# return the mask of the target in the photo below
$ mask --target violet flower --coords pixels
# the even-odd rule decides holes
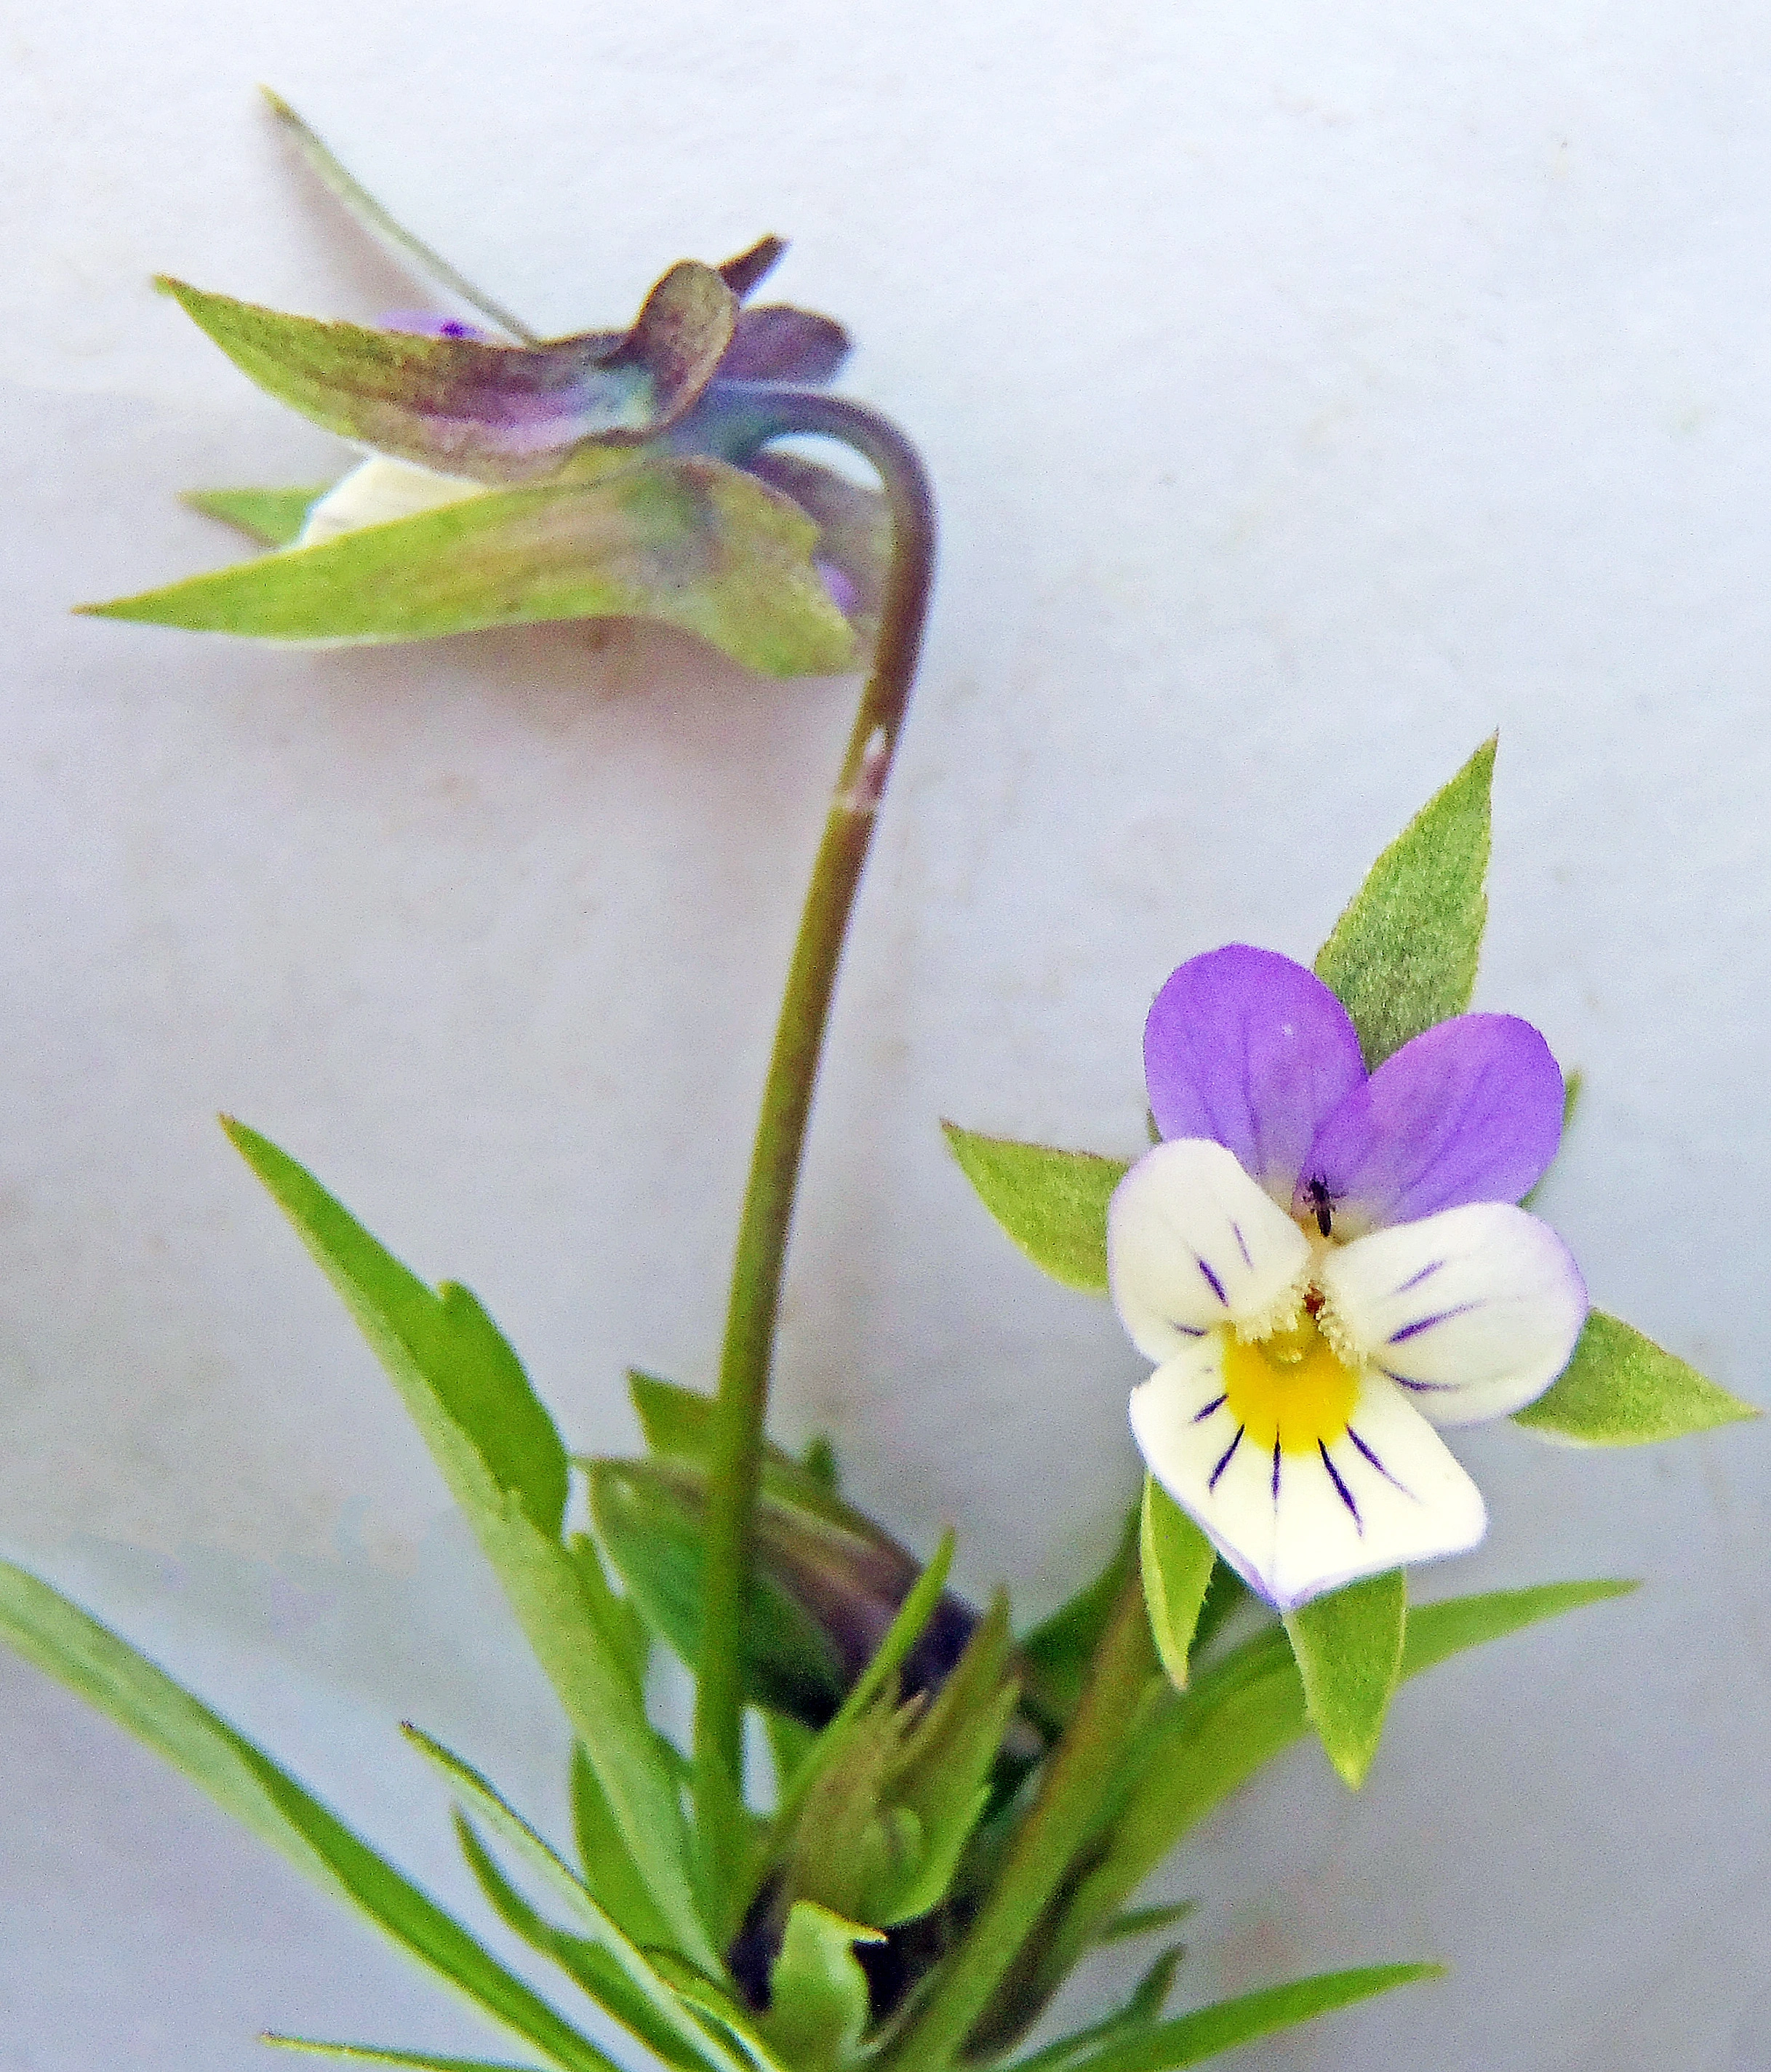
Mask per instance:
[[[1130,1421],[1149,1470],[1252,1587],[1283,1610],[1357,1578],[1475,1545],[1487,1523],[1481,1494],[1434,1429],[1511,1414],[1542,1394],[1568,1361],[1588,1311],[1585,1288],[1568,1249],[1547,1225],[1515,1205],[1545,1171],[1559,1143],[1563,1083],[1543,1037],[1513,1016],[1469,1013],[1428,1029],[1367,1077],[1354,1025],[1337,998],[1307,969],[1274,952],[1233,944],[1182,964],[1159,993],[1145,1027],[1146,1084],[1161,1142],[1131,1170],[1111,1198],[1108,1234],[1111,1291],[1122,1322],[1157,1370],[1132,1396]]]

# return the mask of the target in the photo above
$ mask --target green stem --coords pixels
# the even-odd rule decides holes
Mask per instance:
[[[719,1910],[729,1909],[744,1869],[742,1773],[742,1625],[750,1565],[752,1531],[783,1272],[812,1096],[844,936],[907,708],[920,649],[934,568],[934,512],[927,475],[913,447],[888,421],[846,400],[810,392],[775,391],[754,397],[758,439],[809,432],[837,438],[863,455],[879,474],[893,522],[893,545],[877,643],[812,873],[771,1054],[738,1235],[712,1431],[702,1623],[694,1729],[696,1819],[705,1898]]]
[[[887,2072],[948,2072],[1064,1879],[1103,1800],[1128,1741],[1143,1719],[1151,1690],[1161,1674],[1148,1624],[1140,1576],[1134,1570],[1124,1585],[1095,1655],[1083,1698],[1046,1770],[1037,1796],[1013,1842],[998,1877],[957,1950],[942,1966],[929,1998],[891,2048],[885,2062]]]

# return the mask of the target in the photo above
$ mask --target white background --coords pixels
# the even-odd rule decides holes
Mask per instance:
[[[343,454],[279,411],[148,290],[163,268],[211,287],[315,314],[374,318],[411,292],[290,163],[253,84],[280,86],[395,209],[534,323],[618,324],[683,254],[717,260],[766,229],[795,240],[772,291],[840,314],[861,342],[848,380],[922,443],[944,523],[938,607],[913,726],[861,905],[794,1255],[777,1423],[836,1435],[854,1490],[921,1548],[951,1518],[968,1584],[1049,1608],[1103,1552],[1132,1478],[1124,1401],[1140,1368],[1105,1307],[1044,1285],[996,1233],[943,1152],[939,1116],[1102,1150],[1135,1150],[1142,1117],[1138,1039],[1155,986],[1183,956],[1228,938],[1309,956],[1360,872],[1487,731],[1502,734],[1483,1003],[1531,1016],[1590,1096],[1547,1202],[1596,1295],[1748,1395],[1765,1395],[1771,1030],[1771,18],[1744,2],[896,7],[97,0],[59,11],[6,0],[1,403],[7,734],[0,752],[0,1537],[197,1683],[405,1860],[453,1894],[444,1804],[392,1733],[416,1714],[552,1821],[562,1749],[549,1700],[524,1671],[421,1449],[326,1289],[212,1120],[247,1116],[309,1161],[411,1261],[469,1281],[522,1347],[575,1443],[616,1449],[634,1437],[620,1372],[630,1359],[705,1386],[775,995],[853,686],[752,681],[683,641],[572,629],[314,656],[68,619],[72,602],[135,590],[231,557],[231,537],[174,500],[189,486],[326,479]],[[1592,1458],[1550,1451],[1507,1427],[1459,1442],[1491,1500],[1490,1544],[1432,1590],[1608,1572],[1643,1576],[1637,1597],[1438,1671],[1401,1698],[1367,1790],[1350,1799],[1303,1749],[1208,1826],[1165,1888],[1207,1903],[1181,2004],[1308,1968],[1432,1955],[1450,1980],[1341,2017],[1239,2062],[1347,2072],[1757,2072],[1771,2064],[1771,1470],[1762,1431]],[[260,2028],[500,2054],[503,2045],[196,1796],[33,1672],[0,1662],[6,1776],[0,1807],[0,2066],[207,2072],[261,2063]]]

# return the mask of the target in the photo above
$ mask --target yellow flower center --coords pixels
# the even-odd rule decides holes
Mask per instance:
[[[1270,1453],[1276,1442],[1284,1453],[1314,1453],[1320,1443],[1331,1445],[1346,1432],[1358,1396],[1360,1374],[1338,1358],[1307,1309],[1289,1326],[1251,1342],[1227,1334],[1222,1371],[1228,1409],[1255,1445]]]

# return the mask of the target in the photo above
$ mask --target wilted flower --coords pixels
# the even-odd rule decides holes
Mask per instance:
[[[1544,1172],[1559,1142],[1563,1082],[1541,1035],[1516,1017],[1469,1013],[1427,1030],[1366,1077],[1354,1026],[1338,999],[1308,970],[1275,953],[1236,944],[1192,960],[1172,975],[1153,1006],[1144,1035],[1148,1092],[1162,1142],[1134,1166],[1113,1195],[1108,1231],[1111,1293],[1123,1323],[1157,1371],[1132,1396],[1131,1422],[1149,1470],[1253,1587],[1283,1609],[1362,1576],[1473,1546],[1486,1527],[1481,1495],[1433,1429],[1506,1416],[1539,1396],[1569,1360],[1588,1310],[1582,1278],[1561,1239],[1516,1204]]]

